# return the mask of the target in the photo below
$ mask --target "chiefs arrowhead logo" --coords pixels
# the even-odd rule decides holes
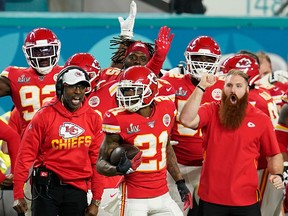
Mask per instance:
[[[69,122],[64,122],[66,123],[62,123],[64,124],[60,126],[59,130],[60,136],[62,136],[63,139],[67,139],[77,137],[81,135],[84,131],[84,129],[79,126]]]
[[[243,58],[241,59],[237,62],[236,67],[241,68],[246,68],[251,67],[252,62],[251,61],[251,60],[247,58]]]

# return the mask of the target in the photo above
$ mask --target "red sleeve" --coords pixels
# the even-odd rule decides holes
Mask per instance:
[[[1,120],[0,121],[0,129],[1,127],[0,134],[0,139],[1,139],[7,142],[7,145],[10,158],[11,162],[11,173],[14,173],[14,168],[17,155],[20,144],[20,135],[13,129]]]
[[[43,123],[44,119],[42,120],[39,116],[39,112],[34,115],[34,116],[30,123],[27,127],[24,134],[20,144],[19,153],[19,157],[16,158],[16,161],[14,171],[14,199],[24,198],[24,194],[23,190],[24,184],[28,176],[30,167],[32,166],[35,161],[42,138],[44,129],[43,128]]]
[[[279,146],[281,152],[283,152],[287,153],[287,148],[288,132],[288,128],[282,125],[278,124],[275,127],[275,131],[277,139]]]
[[[213,113],[215,106],[214,107],[215,103],[216,102],[210,102],[212,103],[201,104],[199,108],[198,113],[200,120],[198,127],[198,128],[202,128],[202,127],[206,126],[211,119],[213,115]]]
[[[14,130],[18,132],[17,133],[21,135],[22,133],[22,128],[21,117],[19,112],[17,108],[15,107],[12,111],[10,117],[8,121],[8,125],[14,129]]]
[[[6,176],[1,172],[0,173],[0,183],[1,183],[5,180]]]
[[[95,135],[96,138],[94,142],[90,147],[90,157],[93,173],[91,181],[91,190],[93,195],[93,199],[96,200],[101,200],[102,195],[103,193],[105,180],[105,176],[104,176],[100,174],[96,171],[96,163],[98,156],[100,147],[104,138],[104,134],[101,129],[101,121],[99,116],[97,127],[95,132],[96,136]]]
[[[163,57],[159,55],[157,55],[154,53],[152,57],[148,63],[147,62],[146,67],[153,71],[156,75],[157,77],[160,73],[160,70],[162,67],[165,60],[166,56]]]

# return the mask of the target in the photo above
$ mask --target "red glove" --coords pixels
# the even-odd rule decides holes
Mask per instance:
[[[157,40],[155,40],[155,52],[154,54],[158,57],[166,58],[167,53],[168,54],[171,45],[172,39],[173,41],[174,34],[170,34],[171,29],[166,26],[164,26],[160,28],[160,31],[159,31]]]
[[[131,166],[133,170],[136,170],[140,165],[142,161],[142,151],[139,151],[134,157],[131,161]]]
[[[187,187],[185,183],[185,180],[183,179],[181,180],[176,181],[177,188],[181,199],[184,204],[184,210],[186,210],[189,206],[191,210],[193,206],[192,200],[192,196],[191,193]]]
[[[184,202],[184,211],[189,207],[191,210],[193,207],[192,197],[191,193],[190,193],[186,195]]]
[[[129,160],[127,157],[127,153],[125,152],[123,152],[120,160],[117,166],[116,167],[117,172],[124,174],[128,174],[132,173],[140,166],[142,159],[142,153],[140,150],[134,157],[133,159]]]
[[[170,48],[170,46],[174,36],[174,34],[170,34],[171,29],[166,26],[162,26],[164,27],[161,27],[159,33],[158,32],[158,37],[155,41],[155,51],[152,57],[146,66],[150,69],[158,76],[168,53]]]

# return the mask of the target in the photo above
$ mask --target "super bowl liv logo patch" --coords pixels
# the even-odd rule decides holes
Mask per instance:
[[[213,90],[212,93],[212,98],[217,101],[220,101],[221,100],[222,90],[218,88],[217,88]]]
[[[170,115],[168,114],[166,114],[164,115],[162,121],[163,119],[163,124],[167,127],[170,125],[171,119]]]
[[[90,98],[88,102],[89,106],[92,107],[97,107],[100,103],[100,98],[98,96],[94,96]]]

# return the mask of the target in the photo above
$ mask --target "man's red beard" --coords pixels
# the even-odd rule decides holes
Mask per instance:
[[[222,91],[221,103],[219,111],[219,114],[220,122],[225,128],[230,129],[235,129],[239,128],[245,116],[248,103],[248,92],[246,92],[244,96],[240,99],[234,94],[233,94],[229,96],[225,95],[224,91]]]

